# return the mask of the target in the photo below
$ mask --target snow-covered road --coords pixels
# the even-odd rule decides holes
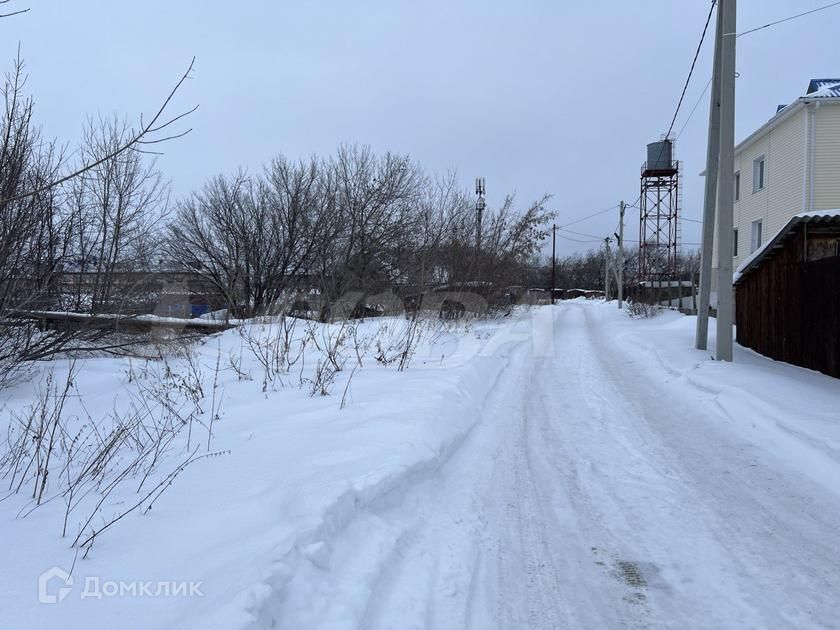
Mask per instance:
[[[507,366],[483,403],[481,419],[450,458],[408,485],[369,504],[329,542],[329,549],[310,549],[311,563],[300,568],[279,597],[265,605],[257,626],[288,628],[350,628],[413,628],[746,628],[839,627],[840,596],[840,493],[836,444],[822,445],[801,434],[789,442],[772,436],[791,434],[790,426],[775,421],[769,434],[749,414],[768,416],[758,402],[754,410],[727,401],[726,394],[679,370],[670,370],[627,343],[617,343],[614,327],[602,325],[603,309],[575,302],[532,312],[537,321],[518,324],[537,332],[494,351],[507,356]]]
[[[0,496],[0,537],[9,542],[0,556],[0,628],[263,630],[465,630],[584,628],[840,628],[840,380],[766,359],[737,346],[734,363],[720,364],[692,347],[695,320],[669,311],[650,319],[632,319],[612,304],[575,299],[552,307],[517,308],[507,317],[456,323],[431,322],[407,371],[371,357],[378,343],[389,349],[408,326],[404,318],[379,318],[353,325],[366,355],[347,347],[354,368],[341,371],[332,396],[311,396],[291,384],[298,372],[267,389],[256,357],[240,357],[240,369],[213,372],[221,359],[243,353],[240,331],[230,330],[193,349],[205,392],[224,391],[222,414],[213,427],[215,454],[184,470],[150,512],[129,514],[82,559],[61,534],[65,501],[49,499],[35,512],[25,492]],[[109,358],[89,358],[79,372],[65,413],[72,426],[96,417],[107,435],[110,412],[126,415],[153,382],[159,365]],[[58,361],[7,393],[9,410],[23,414],[55,372],[58,383],[69,366]],[[40,578],[54,567],[73,573],[62,601],[40,603]],[[338,338],[345,323],[296,327],[299,340]],[[99,521],[137,500],[135,482],[104,505]],[[312,346],[298,369],[302,379],[319,365],[322,349]],[[267,341],[277,334],[276,322],[253,324],[249,332]],[[171,584],[200,583],[201,596],[177,596]],[[188,362],[172,357],[166,367],[190,375]],[[173,446],[171,457],[181,463],[184,444]]]

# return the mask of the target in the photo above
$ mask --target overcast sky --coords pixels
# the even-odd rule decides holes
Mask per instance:
[[[466,187],[479,175],[486,177],[489,204],[495,205],[513,191],[522,205],[548,192],[561,225],[638,195],[638,175],[647,144],[666,132],[709,9],[709,0],[561,1],[436,0],[432,1],[175,1],[12,0],[16,8],[31,6],[29,13],[0,21],[0,49],[8,69],[19,42],[30,74],[28,88],[36,100],[36,117],[45,133],[73,145],[88,114],[120,112],[134,119],[153,111],[195,55],[195,77],[183,88],[175,107],[201,106],[189,119],[193,133],[167,145],[159,163],[178,195],[186,195],[209,177],[244,167],[254,171],[278,152],[292,157],[332,153],[341,142],[356,142],[412,155],[429,171],[457,170]],[[737,138],[741,139],[772,116],[777,105],[802,95],[811,77],[840,77],[839,7],[738,39]],[[683,214],[694,219],[701,217],[708,97],[704,98],[677,144],[677,157],[684,161]],[[739,4],[739,31],[825,4],[827,0],[742,0]],[[678,132],[711,75],[711,30],[676,127]],[[595,237],[611,233],[617,223],[617,211],[568,227]],[[557,248],[564,253],[598,245],[559,239]],[[685,223],[682,236],[686,244],[699,241],[698,224]],[[630,209],[626,238],[638,238],[638,213]]]

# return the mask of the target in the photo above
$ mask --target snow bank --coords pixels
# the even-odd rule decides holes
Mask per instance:
[[[403,319],[379,319],[360,324],[354,333],[367,349],[360,369],[350,347],[329,396],[309,397],[306,386],[296,386],[312,376],[324,353],[311,347],[288,372],[268,381],[237,330],[205,339],[196,356],[207,400],[215,382],[222,402],[210,447],[215,456],[188,466],[147,513],[132,512],[95,542],[86,559],[70,547],[77,524],[62,538],[63,499],[59,496],[23,517],[33,504],[24,492],[8,496],[0,503],[0,534],[8,542],[0,575],[0,616],[4,628],[244,628],[257,626],[270,609],[282,602],[284,586],[304,564],[330,570],[330,540],[371,504],[398,502],[406,485],[433,473],[458,447],[481,413],[481,403],[506,364],[504,344],[515,321],[475,323],[468,329],[429,329],[406,372],[374,360],[380,347],[393,352],[407,325]],[[144,366],[113,358],[86,359],[76,377],[66,412],[80,423],[124,412],[138,394]],[[70,367],[67,361],[45,366],[40,378],[9,392],[3,423],[15,423],[9,413],[23,410],[43,387],[47,366],[59,383]],[[54,567],[72,573],[73,585],[61,603],[47,604],[38,602],[38,576]],[[322,349],[338,334],[348,334],[337,325],[302,324],[294,334],[298,340],[310,333]],[[115,492],[96,519],[103,521],[137,498],[134,487]],[[191,427],[193,443],[207,441],[208,418],[206,399],[204,416]],[[188,370],[183,360],[172,360],[172,370]],[[182,460],[183,453],[171,454],[169,468]],[[494,352],[481,352],[495,335]],[[271,326],[254,328],[264,339]],[[47,587],[54,594],[61,584],[52,583]],[[186,583],[196,590],[185,597]]]
[[[840,494],[840,380],[809,370],[770,359],[736,344],[733,363],[713,361],[709,352],[693,349],[696,318],[665,310],[656,318],[645,320],[630,320],[613,305],[598,305],[594,307],[600,325],[611,327],[617,359],[649,373],[668,385],[676,400],[684,400],[686,405],[712,406],[726,422],[726,429],[735,431],[748,443],[754,444],[776,456],[779,469],[792,468],[835,493]],[[715,329],[712,321],[709,328],[709,348],[715,348]]]

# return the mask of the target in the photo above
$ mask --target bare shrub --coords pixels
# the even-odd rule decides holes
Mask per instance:
[[[631,317],[636,318],[652,318],[659,314],[662,310],[661,306],[640,301],[631,301],[628,306],[628,312]]]
[[[311,378],[307,380],[309,384],[310,396],[320,395],[327,396],[339,373],[343,370],[347,360],[343,353],[347,341],[351,334],[351,326],[345,320],[335,332],[328,326],[321,327],[320,335],[310,334],[314,346],[321,354]]]
[[[39,388],[36,400],[23,414],[11,413],[12,420],[7,433],[7,449],[0,459],[0,476],[9,480],[9,490],[18,493],[28,482],[32,488],[31,497],[36,506],[42,503],[49,479],[55,471],[55,466],[61,464],[53,456],[63,446],[66,433],[63,416],[65,404],[72,390],[76,367],[72,363],[65,377],[60,382],[56,382],[54,373],[50,371]]]
[[[205,372],[195,348],[187,347],[178,356],[159,360],[129,361],[124,380],[128,403],[99,418],[91,417],[74,383],[78,372],[74,360],[59,380],[54,369],[47,372],[37,390],[36,401],[22,412],[12,413],[4,444],[0,445],[0,478],[7,482],[9,495],[27,493],[30,498],[18,514],[22,518],[51,501],[64,501],[61,535],[66,536],[75,517],[80,517],[72,545],[87,554],[99,536],[138,508],[146,512],[187,466],[201,458],[218,454],[210,452],[214,421],[218,420],[223,398],[220,386],[221,347],[218,351],[212,371],[212,393],[206,410]],[[206,453],[198,456],[197,450],[205,443],[193,434],[197,425],[207,430]],[[83,412],[82,416],[66,413],[71,397]],[[172,468],[166,470],[179,451],[187,453]]]
[[[300,320],[283,315],[279,316],[255,319],[239,327],[238,331],[242,342],[242,347],[246,346],[263,370],[262,391],[265,393],[277,383],[283,384],[281,378],[286,375],[302,358],[312,333],[310,328],[301,336],[296,335]],[[242,356],[238,360],[231,357],[231,365],[241,379],[244,373],[242,369]]]

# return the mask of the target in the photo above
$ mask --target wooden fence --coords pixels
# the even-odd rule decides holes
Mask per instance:
[[[801,243],[799,237],[788,240],[782,248],[736,285],[736,307],[737,341],[768,357],[819,371],[840,378],[840,256],[809,262],[801,261]]]

